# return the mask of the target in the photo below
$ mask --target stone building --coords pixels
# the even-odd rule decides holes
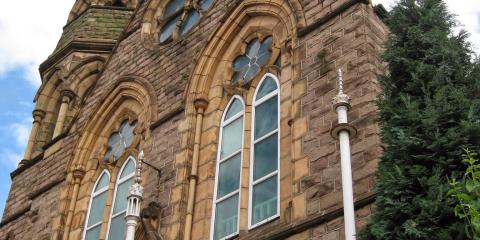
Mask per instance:
[[[375,99],[380,90],[375,80],[383,68],[379,56],[388,31],[369,0],[76,0],[56,49],[40,66],[42,83],[35,97],[34,122],[24,158],[16,170],[11,173],[12,185],[0,227],[0,239],[76,240],[85,239],[120,240],[125,233],[126,190],[132,184],[139,151],[145,152],[142,176],[144,191],[141,220],[134,239],[324,239],[343,239],[343,207],[338,143],[329,133],[338,120],[330,102],[336,93],[338,69],[343,69],[347,92],[353,100],[348,119],[359,132],[351,141],[357,227],[361,228],[372,211],[374,176],[380,151]]]

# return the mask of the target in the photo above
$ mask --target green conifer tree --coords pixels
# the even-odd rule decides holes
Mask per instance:
[[[381,140],[384,147],[384,154],[380,160],[376,185],[377,196],[375,212],[371,217],[367,226],[360,234],[360,238],[365,240],[416,239],[442,240],[447,239],[466,239],[464,222],[455,217],[453,209],[455,203],[451,202],[446,194],[449,188],[448,178],[461,176],[466,167],[462,162],[462,148],[468,148],[475,152],[480,152],[480,77],[479,64],[472,61],[472,53],[466,39],[467,35],[464,31],[454,35],[455,19],[447,10],[445,3],[440,0],[399,0],[389,14],[386,21],[391,30],[391,39],[387,42],[383,58],[388,65],[388,73],[378,80],[383,92],[378,98],[379,116],[379,123],[381,127]]]

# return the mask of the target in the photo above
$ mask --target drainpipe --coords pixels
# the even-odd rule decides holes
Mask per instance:
[[[73,91],[66,89],[61,92],[61,96],[62,100],[54,131],[52,139],[53,139],[59,135],[60,135],[63,130],[63,128],[65,121],[66,116],[69,106],[71,100],[73,99],[74,95]]]
[[[343,202],[345,229],[345,240],[355,240],[356,238],[355,217],[353,195],[353,188],[351,164],[350,137],[351,134],[353,138],[356,134],[356,129],[348,123],[347,112],[351,108],[349,96],[343,92],[343,80],[342,71],[340,68],[338,73],[339,77],[339,91],[333,100],[333,107],[338,115],[338,124],[332,128],[331,135],[340,142],[341,167],[342,179]]]
[[[190,240],[191,236],[193,216],[196,187],[198,176],[198,169],[199,153],[201,134],[203,119],[204,112],[208,104],[207,100],[203,99],[196,99],[194,104],[196,111],[196,124],[195,131],[194,146],[192,164],[191,171],[189,179],[189,189],[187,203],[187,213],[185,223],[185,231],[184,240]]]
[[[141,185],[141,178],[142,164],[144,160],[144,154],[142,150],[138,157],[138,161],[136,171],[135,182],[129,189],[129,194],[127,200],[126,224],[126,240],[134,240],[136,228],[140,220],[140,212],[141,206],[143,199],[143,193],[144,189]]]
[[[79,192],[79,188],[81,181],[85,175],[85,171],[81,168],[76,168],[73,172],[74,185],[73,187],[72,196],[70,202],[66,219],[65,224],[63,236],[62,240],[68,240],[69,238],[70,230],[73,217],[75,211],[75,207]]]

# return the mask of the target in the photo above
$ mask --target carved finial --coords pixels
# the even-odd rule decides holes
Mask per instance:
[[[344,88],[343,84],[344,86],[343,78],[343,74],[341,69],[338,70],[339,86],[339,91],[338,95],[340,95],[344,94],[344,91],[343,86]]]
[[[142,164],[144,160],[144,154],[143,150],[141,150],[138,156],[138,161],[136,170],[135,183],[141,184],[141,178]]]
[[[339,69],[338,72],[338,94],[333,98],[332,102],[334,106],[334,110],[335,109],[340,106],[346,106],[349,110],[350,108],[350,100],[349,96],[344,93],[344,83],[343,74],[341,69]]]

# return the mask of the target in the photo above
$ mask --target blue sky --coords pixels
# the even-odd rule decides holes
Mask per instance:
[[[10,186],[10,173],[14,170],[21,159],[29,136],[32,120],[31,113],[34,107],[33,98],[40,83],[38,68],[39,64],[44,61],[53,50],[61,34],[62,28],[65,23],[74,0],[17,0],[3,2],[0,11],[0,149],[0,215],[3,215],[4,206]],[[476,44],[476,49],[480,54],[480,13],[480,0],[447,0],[450,10],[458,15],[458,19],[472,35],[470,41]],[[388,7],[394,0],[373,0],[374,4],[381,3]]]

